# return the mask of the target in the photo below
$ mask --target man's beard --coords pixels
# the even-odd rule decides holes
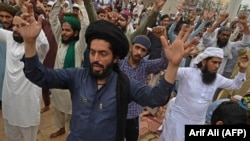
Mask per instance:
[[[202,79],[203,83],[208,84],[209,84],[213,83],[216,78],[217,74],[218,73],[209,72],[207,66],[207,64],[204,69],[202,71]]]
[[[15,37],[14,32],[13,33],[13,38],[16,42],[21,43],[25,42],[24,41],[22,36],[20,35],[17,33],[15,33],[16,34],[17,34],[19,35],[16,36]]]
[[[144,58],[139,55],[133,55],[133,57],[131,52],[131,54],[132,60],[136,63],[138,63]]]
[[[108,64],[106,68],[106,70],[103,65],[102,65],[97,62],[93,62],[89,68],[91,77],[95,78],[96,79],[103,79],[107,77],[111,74],[114,64],[112,63]],[[100,65],[98,66],[103,68],[103,72],[102,73],[96,72],[94,72],[93,67],[94,63],[96,65]]]
[[[66,45],[70,43],[74,40],[76,39],[74,38],[76,37],[72,36],[71,37],[66,40],[65,41],[62,37],[61,40],[61,41],[63,44],[67,44]]]
[[[120,28],[125,34],[126,30],[126,26],[117,25],[119,29]]]
[[[225,47],[227,45],[228,41],[222,41],[219,39],[218,38],[217,43],[218,47],[221,48]]]

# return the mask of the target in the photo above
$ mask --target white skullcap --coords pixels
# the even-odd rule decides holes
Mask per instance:
[[[74,3],[72,7],[75,8],[76,8],[80,9],[79,5],[76,3]]]
[[[49,6],[53,6],[54,4],[54,2],[52,1],[48,1],[47,5]]]
[[[69,1],[65,0],[65,4],[66,2],[69,6]]]
[[[234,95],[233,98],[239,101],[242,99],[242,96],[238,95]]]
[[[216,47],[208,47],[194,59],[194,64],[196,65],[198,64],[203,60],[209,57],[218,57],[222,59],[223,59],[224,56],[223,49]]]

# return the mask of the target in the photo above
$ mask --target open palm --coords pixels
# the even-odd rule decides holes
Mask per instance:
[[[179,33],[175,41],[170,45],[167,40],[166,37],[162,36],[160,37],[161,41],[164,51],[165,54],[168,60],[172,65],[179,66],[179,65],[183,58],[184,57],[188,55],[193,51],[196,44],[198,44],[198,40],[196,38],[192,39],[189,43],[185,43],[188,37],[193,29],[193,27],[188,27],[185,25],[183,25],[180,32]]]
[[[30,4],[26,6],[27,10],[28,11],[24,13],[20,16],[22,17],[17,17],[17,19],[19,26],[19,31],[25,41],[34,40],[39,34],[41,30],[42,26],[42,18],[43,17],[39,16],[38,21],[35,20],[33,10],[32,3],[30,6]]]

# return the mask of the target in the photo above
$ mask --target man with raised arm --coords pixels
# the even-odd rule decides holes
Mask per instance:
[[[182,57],[192,51],[193,41],[185,45],[184,42],[187,38],[184,27],[180,33],[176,41],[171,45],[168,44],[167,39],[163,36],[160,37],[163,45],[165,54],[168,56],[169,63],[164,77],[157,86],[152,88],[144,84],[139,83],[133,79],[129,79],[120,69],[117,64],[118,59],[122,59],[127,55],[129,48],[129,44],[127,39],[123,32],[115,25],[105,20],[101,20],[91,23],[87,29],[85,37],[90,51],[89,57],[90,61],[90,68],[47,69],[37,60],[37,53],[35,49],[35,40],[41,29],[41,16],[36,23],[35,18],[26,18],[31,16],[30,12],[22,16],[25,19],[32,19],[27,21],[19,18],[20,31],[25,40],[25,55],[24,59],[25,67],[24,71],[28,79],[40,87],[52,88],[69,89],[71,93],[72,105],[72,116],[69,136],[67,137],[67,141],[98,141],[101,139],[103,141],[124,141],[124,137],[126,122],[127,105],[129,101],[133,100],[143,106],[150,106],[152,107],[164,105],[168,100],[174,85],[175,77]]]

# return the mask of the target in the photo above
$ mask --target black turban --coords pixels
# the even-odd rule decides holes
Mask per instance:
[[[88,49],[90,48],[90,44],[93,39],[101,39],[105,40],[111,44],[111,48],[114,55],[115,56],[119,56],[120,59],[123,59],[127,54],[129,50],[129,44],[128,40],[126,36],[121,29],[120,29],[114,24],[108,21],[104,20],[99,20],[90,24],[87,29],[85,34],[85,38],[88,45]]]

